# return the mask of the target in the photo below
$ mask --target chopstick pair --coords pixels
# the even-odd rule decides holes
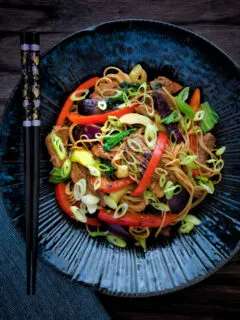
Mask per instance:
[[[40,82],[39,72],[40,58],[40,47],[39,34],[34,32],[22,32],[20,37],[21,51],[21,60],[23,89],[22,93],[23,107],[24,150],[24,160],[25,182],[25,205],[26,249],[26,264],[27,286],[27,295],[34,295],[36,290],[37,254],[38,256],[38,221],[39,199],[39,169],[40,157],[39,153],[40,149]]]

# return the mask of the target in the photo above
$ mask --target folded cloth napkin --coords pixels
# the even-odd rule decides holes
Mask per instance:
[[[93,289],[84,287],[77,283],[70,280],[46,265],[40,260],[38,264],[37,291],[35,296],[26,296],[26,286],[25,245],[23,240],[14,228],[3,207],[0,199],[0,272],[0,319],[7,320],[38,320],[42,319],[53,320],[91,320],[105,320],[110,319],[100,302],[95,294]]]

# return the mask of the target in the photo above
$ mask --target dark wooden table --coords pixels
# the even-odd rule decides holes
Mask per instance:
[[[240,65],[240,8],[239,1],[211,0],[185,1],[171,0],[155,0],[141,1],[119,0],[115,1],[101,0],[70,1],[62,0],[36,0],[32,1],[20,0],[0,0],[0,113],[1,113],[18,79],[20,62],[19,53],[19,30],[33,30],[41,31],[41,45],[43,51],[71,33],[95,24],[109,20],[124,18],[144,18],[160,20],[176,24],[192,30],[212,41],[228,53]],[[208,279],[190,288],[171,294],[160,297],[139,299],[131,299],[100,296],[103,303],[113,319],[127,320],[156,319],[207,319],[234,319],[240,317],[240,254],[214,275]]]

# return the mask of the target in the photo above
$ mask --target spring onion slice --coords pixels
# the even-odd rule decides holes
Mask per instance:
[[[164,174],[162,174],[159,179],[159,184],[161,188],[163,188],[166,182],[166,175]]]
[[[85,194],[82,198],[82,202],[86,204],[86,205],[97,204],[99,202],[99,198],[91,194],[87,194],[86,196]]]
[[[121,248],[125,248],[127,245],[126,241],[119,237],[111,234],[110,234],[106,236],[107,241],[116,246]]]
[[[155,170],[155,173],[160,176],[163,174],[167,175],[168,173],[166,170],[159,167],[158,166]]]
[[[168,181],[165,186],[164,191],[164,193],[167,199],[169,200],[174,196],[172,195],[179,194],[181,192],[182,188],[183,187],[179,184],[174,185],[172,181]]]
[[[199,225],[201,224],[201,220],[196,217],[196,216],[189,214],[182,220],[187,223],[189,222],[194,224],[195,225]]]
[[[168,116],[160,121],[160,123],[167,124],[169,124],[180,121],[181,117],[181,114],[179,110],[176,110],[174,111]]]
[[[199,121],[203,119],[204,117],[204,111],[202,110],[198,111],[197,111],[194,117],[194,121]]]
[[[76,220],[82,222],[82,223],[86,223],[87,222],[87,218],[85,214],[81,209],[76,206],[71,206],[70,209],[74,216]]]
[[[53,132],[51,134],[51,141],[55,151],[56,151],[57,155],[59,156],[60,160],[64,160],[64,157],[65,159],[67,153],[62,141],[60,137],[58,136]]]
[[[198,185],[199,183],[199,187],[200,186],[210,194],[213,194],[215,189],[215,188],[211,180],[206,181],[208,182],[199,181]]]
[[[75,183],[73,191],[75,200],[77,201],[81,200],[84,195],[85,195],[87,189],[87,185],[86,180],[87,179],[83,178],[81,179],[76,183]]]
[[[89,171],[92,176],[100,177],[101,175],[101,173],[99,169],[94,166],[89,165],[88,167],[87,167]]]
[[[153,202],[157,202],[158,200],[157,196],[152,192],[148,190],[144,191],[144,198],[147,203]]]
[[[221,156],[226,150],[226,146],[224,146],[216,150],[215,154],[218,156]]]
[[[191,119],[187,116],[183,116],[185,117],[181,118],[181,124],[184,130],[187,131],[188,131],[192,123]]]
[[[108,116],[108,120],[111,125],[117,127],[122,127],[123,124],[121,123],[120,119],[116,116]]]
[[[138,243],[144,250],[145,252],[147,250],[146,241],[146,239],[140,238],[135,236],[134,238],[136,239]]]
[[[96,237],[101,236],[106,237],[108,233],[109,232],[101,231],[91,231],[93,232],[89,231],[88,232],[91,237]]]
[[[191,232],[194,227],[194,224],[190,222],[186,222],[188,223],[183,223],[179,229],[178,230],[179,233],[185,233],[187,234]]]
[[[98,190],[101,186],[101,177],[97,177],[97,178],[94,182],[94,190]]]
[[[200,168],[201,167],[193,162],[197,159],[197,155],[187,155],[182,153],[181,155],[180,153],[180,160],[181,158],[180,163],[181,165],[185,165],[189,167],[189,168],[196,169]]]
[[[70,159],[66,159],[63,164],[61,168],[61,174],[62,178],[66,178],[69,177],[71,170],[71,161]]]
[[[150,204],[152,205],[151,206],[158,210],[162,212],[166,212],[171,210],[170,209],[169,206],[163,203],[159,202],[154,202]]]
[[[95,169],[96,167],[99,171],[104,172],[108,172],[112,169],[107,165],[102,163],[98,163],[97,165],[96,163]]]
[[[220,159],[218,160],[213,164],[215,172],[216,171],[221,171],[223,169],[224,165],[224,160]]]
[[[177,139],[176,135],[174,131],[173,130],[170,134],[170,143],[171,145],[175,145],[177,141]]]
[[[106,110],[107,108],[107,104],[105,100],[102,100],[98,101],[98,108],[101,110]]]
[[[105,194],[104,199],[104,201],[108,207],[114,210],[117,209],[117,205],[116,201],[114,201],[110,196],[106,196]]]
[[[130,149],[131,149],[135,152],[140,153],[144,152],[143,151],[142,147],[139,142],[134,140],[135,139],[128,139],[127,142],[128,145]]]
[[[150,150],[154,150],[157,140],[157,129],[155,125],[149,125],[151,124],[147,125],[145,130],[144,139],[146,144]]]
[[[128,204],[127,203],[123,203],[119,205],[116,209],[113,215],[114,220],[115,219],[118,219],[124,216],[127,212],[128,208]]]
[[[71,100],[74,101],[78,101],[83,100],[85,99],[89,92],[89,90],[87,89],[83,89],[85,90],[78,90],[73,93],[70,97]],[[81,96],[78,96],[79,95]]]

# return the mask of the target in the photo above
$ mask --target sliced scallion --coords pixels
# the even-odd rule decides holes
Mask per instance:
[[[107,241],[116,246],[121,248],[125,248],[127,245],[126,241],[119,237],[111,234],[110,234],[106,236]]]
[[[217,156],[221,156],[226,150],[226,146],[224,146],[216,150],[216,152],[215,152]]]
[[[183,220],[185,221],[183,222],[190,223],[188,222],[195,224],[193,225],[197,225],[201,224],[201,220],[199,220],[196,216],[188,214]]]
[[[75,183],[73,191],[75,200],[77,201],[81,200],[84,195],[85,195],[87,188],[87,183],[85,178],[80,179],[77,183]]]
[[[116,209],[113,215],[114,220],[115,219],[118,219],[124,216],[127,212],[128,208],[128,204],[127,203],[123,203],[119,205]]]
[[[60,137],[58,136],[53,132],[51,134],[51,141],[55,151],[56,151],[57,155],[59,156],[60,160],[64,160],[64,157],[65,159],[67,153],[62,141]]]
[[[194,224],[190,222],[186,222],[188,223],[183,223],[178,230],[179,233],[185,233],[187,234],[191,232],[194,227]]]
[[[71,206],[70,209],[74,216],[76,220],[82,222],[82,223],[86,223],[87,222],[87,218],[85,214],[81,209],[76,206]]]
[[[98,101],[98,108],[101,110],[106,110],[107,108],[107,104],[105,100],[102,100]]]
[[[145,130],[144,139],[146,144],[150,150],[154,150],[157,140],[157,129],[155,125],[147,125]]]
[[[89,90],[87,89],[83,90],[78,90],[74,92],[73,93],[70,97],[71,100],[73,101],[77,101],[84,100],[88,94],[89,92]]]

